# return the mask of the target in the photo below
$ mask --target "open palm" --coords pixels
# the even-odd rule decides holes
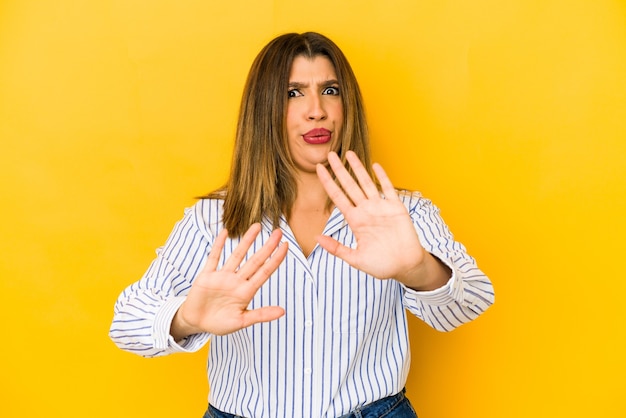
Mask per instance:
[[[317,174],[330,198],[344,215],[357,240],[357,248],[350,248],[327,236],[318,237],[319,244],[330,253],[344,260],[355,268],[380,279],[397,278],[409,271],[419,268],[426,253],[420,242],[407,209],[400,200],[390,180],[380,165],[374,164],[373,169],[382,187],[382,194],[354,152],[348,151],[346,155],[347,160],[356,176],[356,180],[351,176],[335,153],[330,153],[328,157],[329,164],[341,186],[337,185],[327,169],[321,163],[317,167]]]
[[[205,266],[196,278],[185,301],[180,307],[175,320],[180,328],[179,334],[184,336],[196,333],[206,332],[218,335],[228,334],[256,323],[270,321],[278,318],[284,314],[284,310],[276,306],[263,307],[252,310],[247,309],[251,300],[261,286],[277,268],[287,254],[287,243],[279,245],[282,234],[279,230],[274,231],[262,248],[243,264],[241,264],[261,228],[259,224],[253,224],[242,238],[240,243],[220,270],[216,270],[227,236],[227,231],[223,230],[218,234]]]

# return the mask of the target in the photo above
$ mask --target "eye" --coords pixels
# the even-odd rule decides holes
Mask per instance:
[[[327,95],[339,95],[340,93],[339,88],[337,87],[327,87],[323,89],[322,94]]]
[[[288,98],[291,98],[300,97],[304,95],[297,89],[290,89],[288,92]]]

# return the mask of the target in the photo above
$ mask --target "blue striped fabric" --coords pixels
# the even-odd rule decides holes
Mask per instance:
[[[406,309],[439,331],[449,331],[477,317],[494,302],[493,286],[460,243],[456,242],[439,215],[439,210],[428,200],[415,193],[406,193],[401,196],[413,220],[423,246],[451,268],[453,275],[445,287],[429,292],[416,292],[393,280],[379,280],[355,269],[317,246],[306,259],[284,219],[280,226],[289,245],[288,255],[273,276],[264,284],[250,304],[250,308],[272,305],[282,306],[287,313],[276,321],[255,325],[226,336],[194,335],[177,344],[169,334],[171,320],[205,261],[214,239],[221,228],[222,200],[202,200],[187,210],[143,277],[123,291],[115,306],[115,314],[110,331],[111,338],[120,348],[147,357],[198,350],[210,340],[208,371],[211,404],[223,411],[248,417],[336,417],[347,413],[357,407],[400,392],[406,383],[410,359]],[[340,212],[335,208],[323,232],[349,246],[356,245],[355,238]],[[271,233],[272,224],[264,220],[262,230],[249,254],[260,248]],[[238,239],[228,239],[222,258],[222,263],[238,244]]]

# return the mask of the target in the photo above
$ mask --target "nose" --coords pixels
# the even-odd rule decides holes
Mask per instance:
[[[307,118],[310,120],[323,120],[327,118],[327,114],[324,107],[322,96],[318,94],[309,95],[309,104],[307,114]]]

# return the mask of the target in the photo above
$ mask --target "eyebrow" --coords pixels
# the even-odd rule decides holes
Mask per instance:
[[[291,88],[305,88],[309,86],[309,84],[295,81],[290,81],[288,85]],[[338,81],[334,79],[330,79],[322,82],[318,85],[321,87],[327,87],[335,85],[338,85],[339,83]]]

